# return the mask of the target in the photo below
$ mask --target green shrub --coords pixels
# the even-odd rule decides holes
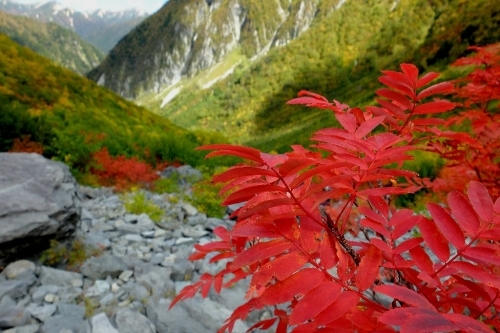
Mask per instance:
[[[160,221],[164,214],[164,211],[150,200],[147,199],[144,192],[136,192],[135,194],[131,193],[127,195],[123,199],[126,210],[130,213],[139,215],[144,213],[148,215],[153,221],[158,222]]]
[[[198,210],[207,214],[208,216],[213,217],[222,218],[225,213],[225,207],[221,206],[223,200],[219,193],[222,188],[222,184],[213,184],[210,180],[213,175],[209,167],[199,167],[200,171],[202,171],[204,175],[204,179],[196,183],[192,186],[192,196],[185,199],[195,206]],[[219,173],[228,168],[219,167],[216,171]]]
[[[179,174],[175,172],[174,172],[167,178],[160,178],[154,182],[152,190],[156,193],[178,193],[180,192],[179,183]]]
[[[41,260],[44,265],[55,266],[62,264],[67,265],[70,269],[74,269],[80,266],[91,256],[97,256],[101,254],[102,250],[97,248],[93,248],[85,245],[81,240],[75,239],[72,243],[68,245],[60,243],[56,240],[51,240],[49,249],[44,251],[41,256]]]

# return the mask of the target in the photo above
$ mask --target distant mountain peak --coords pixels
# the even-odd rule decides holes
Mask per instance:
[[[169,0],[159,11],[152,15],[128,35],[110,52],[110,56],[97,68],[88,75],[93,79],[127,98],[133,98],[148,92],[158,93],[161,89],[177,84],[182,78],[190,78],[204,70],[221,63],[229,55],[240,50],[247,59],[253,61],[265,55],[270,49],[283,46],[307,30],[314,20],[320,1],[314,0],[254,0],[250,1],[242,0],[225,1],[221,0]],[[330,0],[336,3],[341,0]]]
[[[10,14],[25,16],[43,22],[53,22],[63,27],[74,31],[84,39],[105,52],[112,48],[118,41],[147,16],[145,12],[136,8],[132,8],[120,11],[111,11],[100,9],[89,11],[77,11],[63,5],[56,1],[43,2],[27,5],[8,0],[0,0],[0,10]]]

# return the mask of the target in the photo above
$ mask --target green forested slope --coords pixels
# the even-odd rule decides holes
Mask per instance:
[[[500,2],[485,0],[468,1],[462,0],[348,0],[339,10],[331,11],[334,1],[321,1],[316,20],[306,33],[282,48],[272,50],[263,58],[248,67],[239,67],[232,76],[206,90],[191,88],[183,92],[162,109],[156,104],[146,105],[156,112],[169,118],[176,124],[190,128],[210,128],[228,135],[233,141],[246,143],[268,150],[285,150],[290,143],[306,144],[311,132],[321,127],[333,124],[333,117],[324,111],[284,105],[302,89],[310,90],[352,105],[362,106],[372,103],[375,89],[379,86],[377,79],[382,69],[396,69],[401,62],[412,62],[424,70],[444,70],[446,66],[464,52],[469,45],[483,45],[500,40]]]
[[[194,148],[204,142],[209,142],[216,138],[205,133],[192,133],[174,125],[169,121],[144,109],[124,99],[69,70],[56,66],[52,62],[17,44],[4,35],[0,34],[0,151],[7,151],[12,147],[13,139],[26,135],[31,135],[31,139],[44,145],[44,156],[64,161],[76,172],[87,172],[93,153],[105,145],[112,155],[138,156],[151,162],[158,160],[177,161],[198,165],[202,162],[204,153],[194,152]]]
[[[57,63],[78,73],[84,74],[99,64],[104,57],[102,52],[87,42],[80,38],[77,34],[54,23],[43,23],[24,17],[11,15],[4,12],[0,11],[0,32],[5,34],[18,43],[31,49],[39,54],[52,60]]]

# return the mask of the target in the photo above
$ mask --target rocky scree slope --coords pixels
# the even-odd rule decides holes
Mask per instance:
[[[3,33],[19,44],[27,47],[39,54],[50,59],[60,65],[83,75],[99,64],[104,58],[104,53],[84,40],[71,30],[62,27],[54,23],[43,23],[26,17],[11,15],[4,12],[0,11],[0,33]]]
[[[195,263],[188,261],[194,243],[205,243],[215,239],[212,229],[221,225],[228,227],[234,222],[224,219],[210,218],[186,202],[174,200],[174,194],[155,194],[144,192],[147,198],[163,209],[166,215],[156,224],[145,214],[137,215],[128,213],[124,207],[123,198],[106,188],[79,187],[82,210],[75,238],[84,243],[87,248],[100,249],[100,256],[88,258],[77,270],[70,271],[64,266],[50,267],[40,264],[36,259],[15,261],[8,264],[0,275],[0,329],[5,333],[169,333],[177,332],[194,333],[215,332],[243,298],[248,284],[243,281],[217,295],[212,291],[207,299],[202,299],[198,296],[180,304],[168,312],[172,298],[187,284],[205,272],[214,273],[225,266],[224,260],[216,264],[208,264],[209,258]],[[202,177],[199,171],[188,166],[175,169],[169,168],[165,175],[178,174],[177,178],[185,188],[190,186],[186,181]],[[250,325],[241,321],[235,327],[235,332],[245,332]],[[254,322],[271,314],[264,311],[249,318],[249,322]]]
[[[209,68],[222,61],[232,52],[239,49],[244,57],[251,59],[265,54],[269,49],[285,45],[308,29],[317,15],[321,0],[314,0],[170,0],[156,13],[145,20],[118,43],[101,65],[87,74],[90,78],[127,98],[134,98],[145,92],[158,92],[163,88],[174,85],[185,77],[191,77],[203,70]]]
[[[125,35],[145,18],[149,15],[137,9],[130,9],[122,11],[112,11],[96,10],[92,12],[79,12],[63,6],[55,1],[33,4],[21,4],[7,0],[0,0],[0,10],[11,14],[25,16],[43,22],[53,22],[60,26],[71,30],[75,32],[85,40],[103,52],[108,52]]]

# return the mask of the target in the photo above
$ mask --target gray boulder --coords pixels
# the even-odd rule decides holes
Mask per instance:
[[[81,307],[75,305],[69,304],[63,304],[59,303],[58,306],[58,314],[47,319],[44,323],[40,329],[39,333],[58,333],[64,330],[69,330],[76,333],[83,332],[85,331],[85,325],[86,323],[84,319],[85,309]]]
[[[11,153],[0,153],[0,266],[15,259],[30,257],[48,248],[50,239],[63,241],[73,236],[77,226],[81,210],[80,203],[77,193],[77,185],[67,166],[61,163],[49,160],[37,154]]]
[[[120,258],[111,254],[105,254],[99,257],[93,257],[89,259],[84,263],[80,269],[80,272],[85,276],[93,280],[104,279],[108,276],[115,278],[119,276],[122,272],[127,270],[127,266],[124,261]]]
[[[61,287],[69,286],[73,286],[77,281],[83,281],[83,276],[79,273],[71,272],[57,269],[45,266],[40,266],[38,272],[40,277],[40,281],[42,285],[53,285]]]
[[[139,313],[133,311],[129,309],[123,309],[118,311],[115,319],[118,329],[120,333],[156,333],[156,328],[146,317]]]

